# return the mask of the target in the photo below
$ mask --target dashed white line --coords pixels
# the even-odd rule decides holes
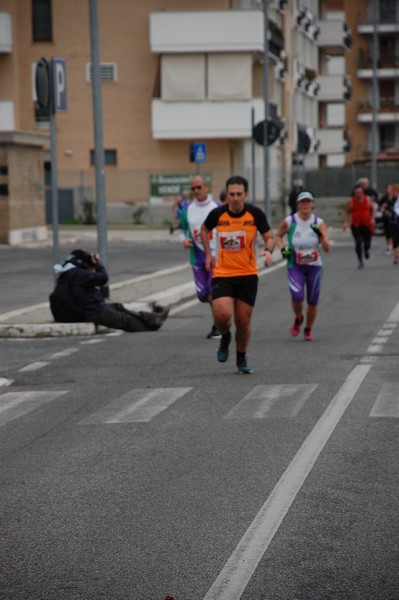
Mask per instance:
[[[78,351],[79,349],[80,348],[76,348],[72,347],[73,348],[68,348],[62,351],[55,353],[49,358],[54,359],[64,358]]]
[[[48,365],[50,363],[46,362],[35,362],[19,369],[20,372],[24,372],[35,371],[40,369]]]

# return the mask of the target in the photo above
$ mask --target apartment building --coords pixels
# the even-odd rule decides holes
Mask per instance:
[[[136,206],[169,206],[193,173],[200,171],[209,177],[213,195],[217,196],[230,173],[241,173],[250,179],[253,199],[261,205],[264,199],[264,148],[253,140],[253,127],[264,120],[265,108],[263,79],[265,58],[263,1],[254,0],[150,0],[142,4],[130,0],[98,0],[106,196],[109,220],[129,220]],[[289,188],[297,167],[316,168],[322,165],[342,164],[344,160],[345,124],[336,117],[343,112],[335,105],[345,103],[341,96],[345,91],[342,61],[337,60],[338,51],[344,52],[343,13],[332,0],[268,0],[268,115],[278,131],[278,138],[268,148],[271,200],[278,206]],[[56,113],[58,186],[74,191],[75,205],[94,198],[94,154],[91,75],[90,24],[88,3],[77,0],[0,0],[0,132],[19,131],[41,135],[48,133],[48,114],[37,105],[34,81],[38,58],[62,57],[65,61],[67,78],[67,113]],[[207,152],[204,163],[191,162],[190,147],[200,141]],[[48,142],[42,156],[46,172],[51,168]],[[324,77],[340,77],[340,87],[323,82]]]
[[[361,0],[355,4],[346,0],[345,5],[346,18],[353,31],[353,47],[351,55],[348,59],[348,69],[352,72],[353,91],[355,102],[347,106],[347,120],[352,147],[347,157],[348,162],[370,160],[373,149],[373,121],[376,125],[375,150],[379,163],[399,160],[399,5],[397,0]]]

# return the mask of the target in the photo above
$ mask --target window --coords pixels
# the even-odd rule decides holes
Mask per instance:
[[[105,165],[116,165],[117,163],[117,150],[113,149],[105,149],[104,152],[104,159]],[[95,165],[95,151],[91,149],[90,154],[90,161],[91,165]]]
[[[116,63],[100,63],[100,80],[103,81],[113,82],[117,81],[117,67]],[[86,79],[88,82],[92,82],[92,64],[87,62],[86,69]]]
[[[51,0],[32,0],[32,36],[34,42],[52,42],[52,9]]]

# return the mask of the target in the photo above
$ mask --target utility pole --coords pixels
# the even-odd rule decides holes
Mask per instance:
[[[378,50],[378,39],[377,30],[379,6],[379,0],[373,0],[373,42],[372,65],[373,69],[372,88],[372,152],[371,175],[371,184],[374,189],[377,190],[378,181],[377,180],[377,153],[378,139],[377,112],[379,107],[378,94],[378,84],[377,73],[379,53]]]
[[[270,211],[269,182],[269,149],[267,141],[268,139],[267,133],[269,114],[269,75],[268,70],[269,62],[268,58],[269,50],[269,39],[268,4],[268,0],[264,0],[263,4],[264,22],[264,53],[263,76],[264,113],[264,132],[263,139],[264,161],[264,210],[270,225]]]
[[[89,10],[91,53],[92,81],[93,118],[94,126],[94,149],[95,171],[95,183],[97,215],[97,245],[101,260],[105,267],[108,268],[107,225],[105,191],[105,167],[103,138],[102,115],[101,81],[100,62],[98,16],[98,11],[97,0],[89,0]],[[107,297],[109,293],[108,288],[103,289],[103,294]]]

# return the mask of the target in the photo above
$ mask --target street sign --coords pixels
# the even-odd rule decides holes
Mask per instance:
[[[191,162],[200,163],[206,162],[207,147],[206,143],[200,142],[196,142],[191,144],[190,145],[190,160]]]
[[[53,85],[54,111],[59,112],[67,112],[67,100],[66,77],[66,64],[64,58],[54,58],[54,56],[51,60],[52,77]]]
[[[40,108],[47,108],[50,104],[50,86],[49,69],[49,65],[45,58],[41,58],[36,62],[35,83],[37,102]]]
[[[268,119],[267,124],[267,145],[269,146],[275,142],[279,136],[282,125],[278,122],[272,119]],[[260,121],[253,129],[253,137],[256,142],[260,145],[264,145],[264,121]]]

